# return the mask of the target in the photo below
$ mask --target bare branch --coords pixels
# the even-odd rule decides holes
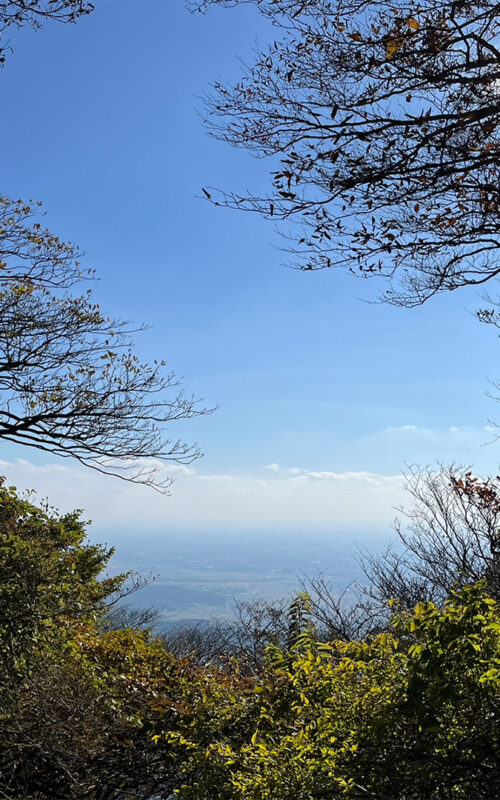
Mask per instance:
[[[161,475],[162,462],[188,463],[201,455],[198,447],[165,436],[165,425],[206,413],[194,398],[183,394],[178,376],[167,370],[165,362],[144,363],[134,354],[133,335],[142,329],[104,315],[88,290],[78,296],[69,293],[69,289],[90,276],[81,271],[78,250],[43,228],[31,205],[1,197],[0,202],[0,438],[69,458],[98,471],[167,491],[172,479]]]
[[[242,77],[234,86],[217,81],[205,99],[208,130],[217,138],[271,160],[271,189],[260,195],[230,193],[209,188],[210,200],[220,205],[253,211],[277,222],[296,223],[291,264],[305,270],[341,267],[360,277],[380,276],[390,282],[382,298],[396,305],[416,306],[438,293],[481,284],[499,275],[497,254],[500,241],[499,105],[500,57],[496,42],[500,28],[500,2],[428,0],[424,3],[405,0],[368,2],[361,0],[250,0],[282,36],[266,49],[256,53],[254,64],[244,68]],[[238,5],[238,0],[204,0],[198,7]]]

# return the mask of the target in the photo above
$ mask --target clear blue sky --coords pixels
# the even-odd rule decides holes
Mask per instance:
[[[496,378],[498,345],[494,332],[478,325],[469,312],[479,304],[475,294],[456,294],[410,312],[361,301],[375,297],[377,286],[337,272],[304,274],[282,267],[279,240],[269,224],[250,215],[218,209],[197,197],[203,185],[242,189],[266,183],[266,164],[209,138],[201,125],[199,96],[212,78],[239,76],[238,57],[250,59],[256,39],[265,40],[270,33],[252,9],[216,10],[206,16],[189,14],[178,0],[98,0],[95,13],[73,26],[50,25],[36,33],[26,30],[10,35],[14,51],[0,75],[2,193],[43,201],[52,230],[79,243],[102,279],[95,287],[97,300],[112,314],[152,324],[153,328],[138,341],[142,356],[167,359],[173,370],[185,376],[186,389],[221,407],[214,415],[173,428],[172,435],[198,441],[206,455],[196,466],[196,476],[180,475],[177,500],[151,497],[150,493],[93,477],[81,502],[75,486],[80,470],[57,473],[54,459],[7,446],[0,453],[9,480],[39,488],[63,504],[88,505],[97,523],[108,521],[109,502],[95,503],[90,490],[133,499],[131,517],[154,505],[156,519],[194,525],[205,518],[229,527],[247,515],[250,524],[273,527],[300,520],[300,525],[331,526],[347,480],[353,499],[339,517],[341,525],[357,514],[365,502],[366,473],[393,480],[405,461],[426,464],[438,459],[472,462],[480,470],[497,470],[499,445],[482,446],[492,438],[487,419],[500,419],[500,406],[485,396],[488,378]],[[298,511],[289,501],[308,484]],[[41,471],[12,463],[19,457],[33,463]],[[222,487],[239,486],[231,501]],[[199,490],[214,481],[218,491]],[[122,500],[112,507],[118,521]],[[199,516],[188,516],[194,505]]]

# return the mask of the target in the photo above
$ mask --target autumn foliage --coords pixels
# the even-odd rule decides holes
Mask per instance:
[[[382,800],[490,800],[500,792],[499,758],[500,754],[500,621],[497,603],[488,593],[486,581],[453,590],[441,605],[426,600],[410,610],[393,598],[387,628],[358,640],[322,640],[315,629],[309,597],[300,594],[288,613],[289,634],[287,646],[269,645],[264,664],[250,676],[241,671],[236,658],[200,666],[189,657],[177,658],[149,630],[115,629],[105,624],[107,610],[126,581],[126,576],[107,577],[105,570],[112,551],[86,542],[85,527],[77,514],[61,516],[3,487],[0,496],[0,787],[4,797],[15,800],[167,798],[173,793],[186,800],[261,800],[309,800],[371,797]],[[489,503],[488,487],[466,475],[456,490],[480,494],[480,503]]]

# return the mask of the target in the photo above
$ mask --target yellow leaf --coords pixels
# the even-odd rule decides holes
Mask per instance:
[[[406,24],[412,29],[414,30],[418,30],[420,26],[417,20],[413,18],[410,18],[406,20]]]
[[[386,58],[389,59],[402,48],[402,39],[391,39],[386,42]]]

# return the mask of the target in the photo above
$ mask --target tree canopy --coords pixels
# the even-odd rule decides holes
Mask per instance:
[[[166,799],[180,780],[182,757],[174,743],[153,735],[169,726],[175,731],[183,694],[189,697],[189,683],[196,684],[195,673],[184,659],[174,659],[148,630],[106,630],[108,615],[118,596],[126,590],[126,575],[109,576],[106,571],[113,550],[87,541],[86,526],[78,512],[62,515],[45,505],[37,505],[28,497],[19,497],[13,488],[0,487],[0,795],[8,800],[147,800],[154,796]]]
[[[183,800],[357,800],[490,800],[500,793],[500,620],[497,602],[490,596],[486,580],[452,589],[440,602],[421,601],[412,609],[391,599],[392,617],[384,630],[357,638],[321,640],[315,627],[314,608],[306,594],[299,595],[286,614],[287,638],[269,646],[264,657],[248,672],[248,659],[214,657],[201,666],[188,655],[176,658],[151,631],[109,626],[109,605],[123,588],[125,577],[105,574],[112,550],[86,541],[86,528],[78,513],[62,515],[0,485],[0,791],[7,800],[144,800],[177,796]],[[486,505],[497,500],[478,486]]]
[[[82,271],[76,246],[64,241],[42,226],[37,206],[1,197],[0,202],[0,438],[37,448],[64,457],[70,457],[94,469],[166,490],[171,481],[161,476],[162,461],[188,462],[200,455],[198,448],[177,440],[169,440],[164,431],[167,424],[203,413],[194,399],[181,393],[179,378],[167,370],[165,362],[143,363],[133,351],[133,334],[138,331],[122,321],[105,316],[93,299],[89,289],[78,295],[72,288],[93,276]]]
[[[259,716],[241,745],[236,739],[213,746],[213,759],[225,760],[232,790],[228,797],[274,800],[323,800],[338,798],[371,798],[375,800],[446,800],[455,798],[488,800],[500,791],[499,759],[499,680],[500,628],[495,603],[477,585],[452,594],[440,609],[432,603],[420,603],[411,613],[393,616],[392,630],[365,641],[317,643],[311,629],[304,628],[287,651],[269,650],[268,670],[255,687]],[[197,797],[186,788],[185,798]]]
[[[275,26],[277,39],[256,54],[253,63],[242,67],[242,77],[235,85],[217,81],[206,100],[208,129],[215,137],[270,160],[270,189],[262,194],[241,194],[210,189],[204,192],[216,203],[257,212],[277,222],[290,243],[291,263],[308,270],[341,266],[362,277],[382,276],[391,282],[383,297],[392,303],[411,306],[422,303],[437,293],[485,283],[500,273],[497,255],[500,231],[498,86],[500,78],[500,4],[489,0],[374,0],[202,0],[198,8],[251,2]],[[298,232],[285,223],[298,223]]]
[[[8,43],[5,39],[9,28],[14,27],[20,28],[27,25],[36,29],[40,28],[46,20],[52,20],[65,23],[76,22],[79,17],[91,13],[94,9],[94,4],[85,0],[0,0],[0,66],[5,62],[8,49]]]
[[[70,457],[91,468],[167,492],[172,480],[162,474],[162,461],[186,463],[201,455],[197,446],[168,438],[166,425],[204,413],[194,398],[183,394],[178,376],[167,370],[165,361],[143,362],[134,351],[134,334],[144,329],[105,315],[94,301],[89,287],[76,294],[73,288],[95,277],[93,271],[81,269],[79,250],[72,242],[65,242],[42,225],[39,205],[0,196],[0,439],[30,446],[63,457]],[[40,28],[47,19],[69,24],[94,10],[94,4],[82,0],[0,0],[0,64],[5,60],[6,43],[2,40],[9,28],[28,26]]]

